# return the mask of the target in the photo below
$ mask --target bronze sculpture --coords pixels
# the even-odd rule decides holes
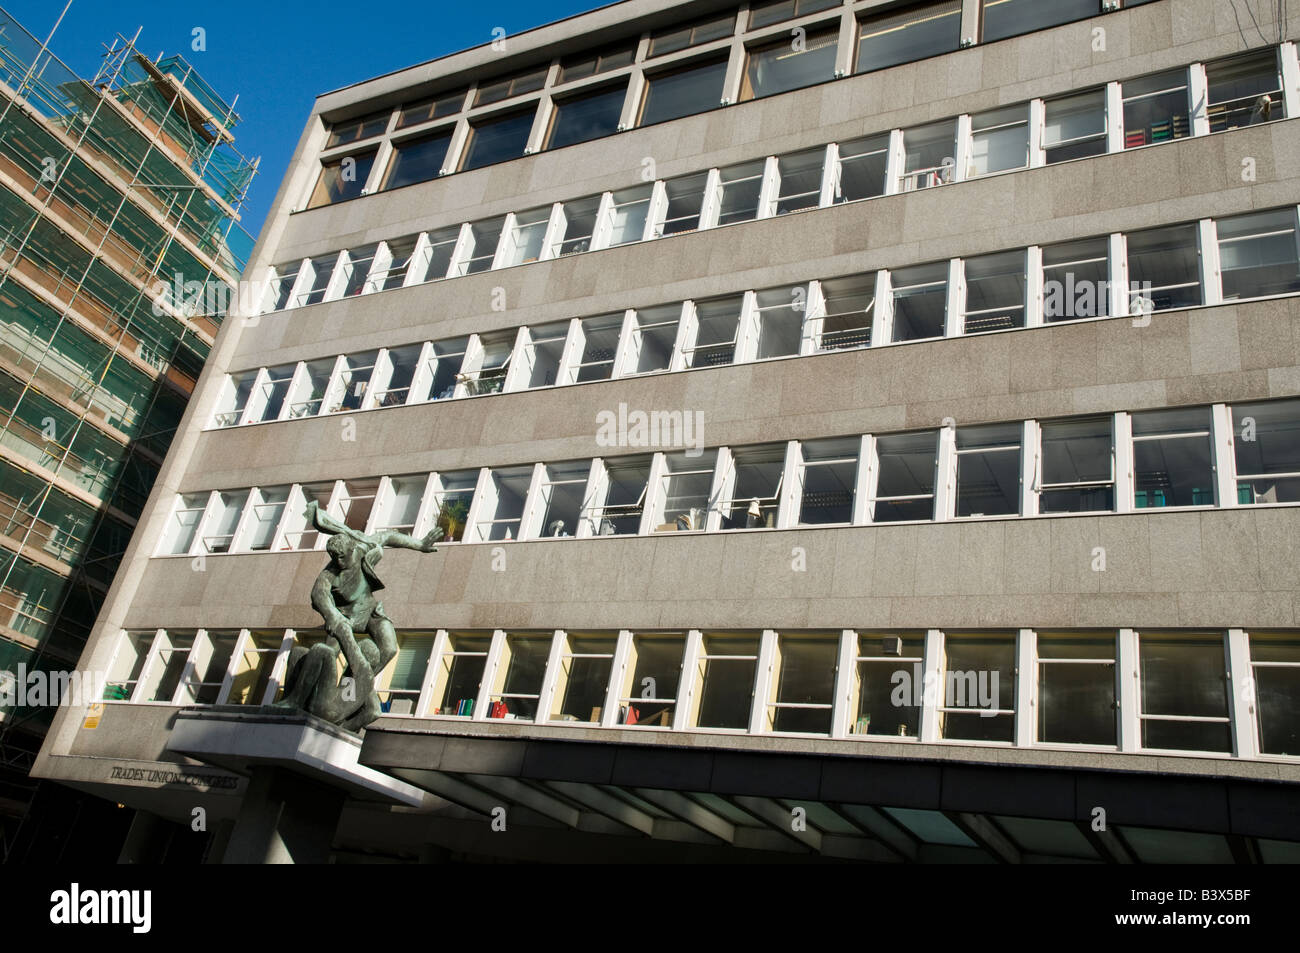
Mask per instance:
[[[306,515],[317,531],[330,535],[326,548],[331,560],[316,578],[311,595],[312,607],[323,617],[326,639],[310,648],[295,646],[291,652],[286,673],[284,697],[274,707],[302,710],[354,732],[375,720],[382,709],[375,688],[379,675],[397,653],[396,632],[375,593],[385,587],[375,571],[385,546],[427,552],[436,552],[435,544],[444,533],[437,527],[420,540],[397,530],[383,530],[369,535],[351,528],[322,511],[314,500],[308,504]],[[338,674],[338,656],[341,650],[346,665],[341,679]],[[369,638],[357,639],[362,632]]]

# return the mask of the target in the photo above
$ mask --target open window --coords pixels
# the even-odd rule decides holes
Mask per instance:
[[[980,741],[1013,742],[1014,736],[1016,669],[1016,633],[945,633],[941,707],[939,711],[940,736],[945,739]]]
[[[757,310],[758,338],[755,358],[762,360],[799,354],[804,317],[807,310],[806,287],[801,285],[790,288],[779,288],[760,291],[755,294],[755,306]]]
[[[647,490],[651,460],[651,456],[647,454],[605,461],[605,485],[603,497],[593,502],[585,516],[593,525],[593,535],[636,535],[639,531]]]
[[[1104,154],[1108,150],[1107,128],[1106,89],[1102,87],[1096,89],[1047,100],[1044,107],[1043,145],[1047,164]]]
[[[502,261],[503,267],[507,267],[537,261],[543,256],[545,239],[551,215],[551,206],[547,206],[516,214],[513,226],[509,232],[507,249]]]
[[[647,184],[629,189],[619,191],[612,194],[612,226],[610,232],[609,248],[640,241],[645,236],[647,218],[652,197],[653,185]]]
[[[226,379],[213,421],[215,426],[221,428],[235,426],[241,422],[255,383],[259,375],[257,369],[228,375]]]
[[[1287,118],[1281,71],[1276,48],[1271,48],[1240,56],[1236,56],[1206,64],[1208,121],[1211,133]]]
[[[947,299],[949,269],[947,261],[911,267],[893,272],[891,276],[893,313],[892,340],[897,343],[943,337],[946,331]]]
[[[1187,750],[1226,753],[1233,751],[1228,704],[1225,647],[1222,633],[1144,633],[1139,635],[1141,744],[1143,748]]]
[[[358,532],[366,532],[377,500],[380,479],[370,478],[366,479],[342,481],[341,491],[338,495],[333,515],[340,519],[347,527]]]
[[[493,469],[483,491],[473,539],[478,542],[514,540],[519,537],[522,518],[533,470],[532,466]]]
[[[376,516],[376,530],[395,530],[414,536],[421,506],[428,482],[427,474],[416,474],[411,476],[395,477],[390,480],[386,499],[382,501],[382,509]]]
[[[393,663],[381,676],[380,683],[377,687],[382,713],[394,715],[413,715],[417,711],[427,670],[430,663],[435,635],[429,633],[403,633],[398,636],[398,651]]]
[[[249,490],[237,490],[217,492],[210,503],[203,531],[203,552],[210,554],[218,554],[230,552],[241,515],[249,496]]]
[[[938,431],[925,431],[919,433],[886,435],[875,438],[876,469],[875,492],[871,502],[871,522],[878,523],[926,520],[934,519]]]
[[[653,532],[699,531],[704,529],[709,508],[717,451],[713,450],[696,455],[686,452],[665,454],[660,498],[657,502],[661,509],[657,515],[662,521],[655,526]]]
[[[1098,745],[1113,747],[1117,744],[1117,703],[1116,638],[1113,632],[1041,632],[1037,633],[1037,741],[1041,743]]]
[[[1236,405],[1231,408],[1233,426],[1233,445],[1236,469],[1238,502],[1246,505],[1300,502],[1300,399]]]
[[[292,488],[288,485],[258,488],[252,491],[249,503],[250,512],[237,548],[244,551],[261,552],[273,550],[276,539],[276,532],[281,522]]]
[[[963,318],[963,333],[968,334],[1024,328],[1025,324],[1027,277],[1026,252],[1021,250],[968,258],[964,264],[965,274],[966,308]]]
[[[619,699],[620,709],[618,721],[621,725],[649,727],[671,727],[677,704],[686,639],[679,633],[638,633],[633,636],[627,674],[620,688]]]
[[[281,547],[285,550],[296,550],[300,551],[314,549],[321,540],[321,535],[308,520],[305,512],[307,504],[314,501],[322,511],[326,511],[335,489],[333,481],[301,485],[291,494],[290,503],[284,515]]]
[[[829,735],[831,731],[839,639],[838,633],[779,635],[776,641],[771,690],[772,702],[767,705],[765,729],[773,732]]]
[[[462,337],[432,343],[432,355],[431,382],[429,392],[429,400],[437,400],[450,399],[456,395],[457,384],[468,347],[468,338]]]
[[[838,145],[839,173],[834,196],[835,203],[855,201],[884,195],[887,179],[890,135],[884,134],[843,142]]]
[[[558,254],[562,256],[589,251],[592,243],[602,196],[591,196],[563,204],[563,211],[565,224]]]
[[[956,447],[957,463],[955,497],[956,501],[955,514],[958,518],[1004,515],[1018,515],[1020,511],[1020,489],[1022,426],[1018,423],[959,428],[956,432]]]
[[[292,419],[314,416],[320,413],[337,361],[333,357],[307,362],[303,365],[303,372],[295,381],[288,398],[289,402],[288,417]]]
[[[971,151],[968,178],[1028,167],[1029,162],[1029,142],[1028,109],[1026,105],[1016,105],[976,114],[971,117]]]
[[[1200,306],[1203,302],[1199,262],[1200,256],[1196,224],[1188,224],[1153,229],[1129,234],[1127,238],[1131,313],[1137,314],[1178,308]]]
[[[860,22],[856,72],[863,73],[958,50],[961,33],[961,0],[944,0],[944,2],[920,4],[897,11],[862,18]]]
[[[822,281],[821,286],[825,312],[821,320],[821,330],[816,342],[817,349],[823,351],[864,347],[870,346],[875,305],[875,274],[866,274]]]
[[[556,678],[553,707],[548,720],[555,722],[599,724],[602,719],[617,641],[617,633],[586,633],[566,632],[562,637],[563,641]]]
[[[179,694],[176,698],[178,704],[214,704],[218,702],[239,636],[238,630],[207,630],[197,634],[185,668]]]
[[[721,169],[720,178],[722,192],[718,225],[726,225],[754,220],[758,216],[765,166],[765,160],[757,160]]]
[[[1133,452],[1136,508],[1213,505],[1215,500],[1210,408],[1204,407],[1187,409],[1177,408],[1132,414]]]
[[[784,444],[775,443],[766,445],[736,449],[732,453],[732,466],[734,475],[728,499],[719,501],[722,529],[751,529],[775,527],[779,509],[786,448]]]
[[[378,250],[378,242],[357,248],[348,249],[342,257],[342,285],[338,297],[345,298],[352,297],[375,290],[369,286],[367,280]]]
[[[854,719],[849,733],[859,736],[875,735],[916,739],[918,737],[924,685],[924,632],[898,632],[894,633],[862,633],[856,637],[855,662],[850,709]]]
[[[453,472],[440,472],[435,475],[433,487],[434,495],[433,504],[434,526],[443,530],[443,542],[461,542],[464,538],[469,509],[474,499],[479,473],[476,469]]]
[[[488,220],[471,224],[469,229],[470,237],[469,246],[466,252],[466,257],[461,264],[460,272],[463,276],[487,271],[492,267],[504,225],[504,216]]]
[[[346,412],[360,409],[365,405],[366,397],[378,357],[378,350],[346,355],[335,371],[336,377],[331,386],[331,401],[325,412],[330,413]]]
[[[1040,426],[1041,448],[1038,509],[1042,514],[1077,512],[1108,512],[1114,510],[1115,494],[1115,477],[1112,418],[1108,416],[1043,422]]]
[[[378,407],[400,406],[406,404],[411,397],[412,384],[419,367],[423,345],[416,344],[389,349],[386,354],[386,379],[381,390],[376,391],[374,405]]]
[[[779,181],[776,200],[776,215],[819,207],[826,151],[823,147],[779,157],[777,161]]]
[[[860,442],[858,438],[849,437],[809,441],[801,445],[802,459],[798,474],[800,493],[799,525],[834,524],[847,524],[852,522],[854,498],[856,487]]]
[[[746,65],[740,93],[740,101],[760,98],[801,88],[830,80],[834,77],[839,31],[838,21],[814,25],[793,38],[788,34],[780,34],[775,38],[749,48],[746,55]]]
[[[760,639],[756,636],[724,633],[714,634],[707,633],[702,636],[702,648],[698,660],[699,703],[694,722],[695,727],[744,731],[749,728],[751,709],[755,690]]]
[[[436,707],[432,710],[434,715],[472,718],[479,697],[491,643],[491,636],[467,632],[448,632],[446,648],[436,662],[433,690]]]
[[[292,307],[301,307],[319,303],[324,300],[326,293],[329,288],[339,253],[333,253],[304,261],[303,267],[310,269],[311,280],[298,290],[292,303]]]
[[[165,528],[159,550],[159,555],[184,555],[190,552],[199,526],[205,512],[209,497],[208,493],[178,495],[172,515]]]
[[[467,396],[479,396],[502,392],[514,350],[517,332],[513,330],[505,330],[480,335],[481,358],[476,362],[477,368],[467,362],[467,367],[474,368],[465,370],[458,377],[458,381],[464,388]]]
[[[1107,316],[1109,312],[1109,251],[1107,238],[1096,238],[1053,245],[1042,248],[1044,321],[1052,323]]]
[[[574,370],[574,383],[609,379],[613,371],[623,323],[623,313],[584,319],[579,323],[583,343],[579,361]]]
[[[739,323],[744,301],[744,295],[695,302],[695,330],[692,343],[683,347],[684,368],[710,367],[731,364],[735,356]]]
[[[540,529],[537,535],[547,538],[557,538],[572,537],[576,535],[583,508],[585,492],[591,467],[591,460],[581,460],[545,466],[544,479],[539,488],[541,496],[539,509],[542,515]]]
[[[630,364],[631,372],[637,374],[668,370],[671,364],[682,310],[679,305],[663,305],[637,311],[632,332]]]
[[[497,684],[483,699],[489,706],[487,718],[534,721],[537,717],[541,690],[553,636],[549,634],[511,633],[506,636],[498,669]]]
[[[1217,220],[1217,230],[1223,297],[1225,301],[1295,293],[1300,290],[1300,246],[1297,239],[1296,210],[1293,206],[1277,210],[1253,213]]]
[[[904,167],[899,191],[906,192],[949,183],[954,180],[954,167],[956,151],[956,120],[948,120],[904,131]]]
[[[460,233],[460,226],[450,226],[427,234],[427,250],[424,255],[427,261],[416,264],[417,272],[414,281],[434,281],[449,277]],[[396,250],[393,255],[395,264],[401,258]],[[390,273],[388,281],[393,281],[397,276]],[[404,249],[409,261],[411,252]]]
[[[267,369],[266,375],[262,382],[256,405],[260,407],[253,422],[273,421],[279,419],[297,369],[297,364],[286,364]]]
[[[1251,632],[1249,638],[1251,666],[1255,684],[1258,713],[1258,747],[1262,754],[1291,756],[1300,755],[1300,641],[1294,632]]]
[[[523,358],[528,368],[528,378],[525,386],[530,389],[555,385],[558,381],[561,363],[570,325],[569,320],[528,328]]]
[[[664,184],[667,202],[664,220],[655,230],[658,237],[694,231],[699,228],[708,176],[707,172],[667,180]]]
[[[1122,83],[1125,148],[1133,148],[1191,136],[1187,69],[1180,69]]]
[[[306,261],[305,259],[276,266],[272,269],[273,275],[269,283],[268,299],[269,303],[268,311],[277,311],[282,310],[288,306],[291,292],[297,280],[299,272]]]

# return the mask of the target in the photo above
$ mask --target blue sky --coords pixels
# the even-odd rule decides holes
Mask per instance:
[[[504,28],[510,34],[602,6],[605,0],[494,0],[490,3],[393,0],[370,4],[353,0],[225,0],[219,3],[197,3],[168,0],[74,0],[51,42],[54,53],[82,76],[92,77],[105,46],[118,32],[130,37],[141,26],[139,46],[147,55],[182,53],[227,100],[239,93],[236,109],[243,120],[235,130],[237,147],[246,156],[262,156],[262,163],[245,207],[242,225],[255,236],[259,231],[315,97],[320,93],[490,41],[494,27]],[[0,4],[38,39],[46,38],[66,0],[0,0]],[[191,50],[195,26],[206,30],[206,51]]]

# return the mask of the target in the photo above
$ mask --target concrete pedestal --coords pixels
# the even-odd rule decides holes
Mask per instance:
[[[346,795],[341,789],[280,767],[265,766],[254,769],[222,861],[227,864],[328,863],[335,831]]]

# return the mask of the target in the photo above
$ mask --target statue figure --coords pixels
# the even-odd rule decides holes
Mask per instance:
[[[331,560],[316,579],[311,594],[312,607],[323,617],[327,638],[309,649],[298,645],[291,651],[285,681],[285,695],[275,707],[304,710],[353,732],[370,723],[381,713],[375,686],[381,672],[397,653],[396,632],[375,593],[384,587],[375,570],[385,546],[435,553],[435,543],[444,533],[437,527],[420,540],[396,530],[385,530],[369,535],[350,528],[321,510],[314,500],[308,504],[306,515],[315,529],[330,536],[326,548]],[[341,681],[338,676],[338,655],[342,651],[346,667]],[[362,632],[370,638],[357,639]]]

